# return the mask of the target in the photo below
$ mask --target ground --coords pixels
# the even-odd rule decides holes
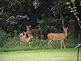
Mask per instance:
[[[4,52],[0,52],[0,61],[77,61],[77,49],[73,48],[69,48],[65,49],[53,49],[39,50],[34,50],[20,51],[12,51]],[[80,58],[81,56],[81,47],[80,49]],[[81,61],[81,57],[80,60]]]

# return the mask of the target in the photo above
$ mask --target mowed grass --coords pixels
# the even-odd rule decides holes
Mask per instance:
[[[77,61],[77,49],[73,48],[69,49],[69,48],[65,49],[54,49],[40,50],[32,50],[28,51],[30,50],[26,51],[16,51],[4,52],[0,52],[0,61]],[[80,50],[80,58],[81,56],[81,48]],[[80,60],[81,61],[81,57]]]

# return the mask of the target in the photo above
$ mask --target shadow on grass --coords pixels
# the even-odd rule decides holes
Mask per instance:
[[[62,51],[76,51],[78,49],[72,48],[61,49],[59,48],[0,48],[0,52],[6,52],[19,51],[28,51],[41,50],[48,50],[59,51],[59,50]],[[81,52],[81,47],[80,50]]]

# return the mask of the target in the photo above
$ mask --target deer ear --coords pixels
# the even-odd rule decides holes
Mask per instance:
[[[65,28],[68,29],[68,28],[69,27]]]
[[[26,27],[31,27],[31,25],[27,26],[26,24]]]
[[[28,26],[31,27],[31,25]]]
[[[28,27],[27,24],[26,27]]]

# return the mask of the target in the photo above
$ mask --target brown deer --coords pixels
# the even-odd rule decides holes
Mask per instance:
[[[33,36],[33,37],[38,39],[40,35],[40,32],[38,28],[33,28],[32,30],[31,28],[31,32]]]
[[[60,45],[62,49],[62,47],[66,48],[64,41],[64,40],[68,34],[67,29],[68,31],[68,26],[67,28],[63,27],[64,33],[50,33],[47,35],[48,41],[48,47],[49,47],[53,39],[54,40],[60,40]]]
[[[25,45],[26,42],[29,43],[30,46],[30,41],[33,37],[29,32],[29,28],[30,27],[26,26],[27,27],[27,31],[26,32],[22,31],[24,32],[19,35],[20,40],[20,44],[21,46],[24,42]]]

